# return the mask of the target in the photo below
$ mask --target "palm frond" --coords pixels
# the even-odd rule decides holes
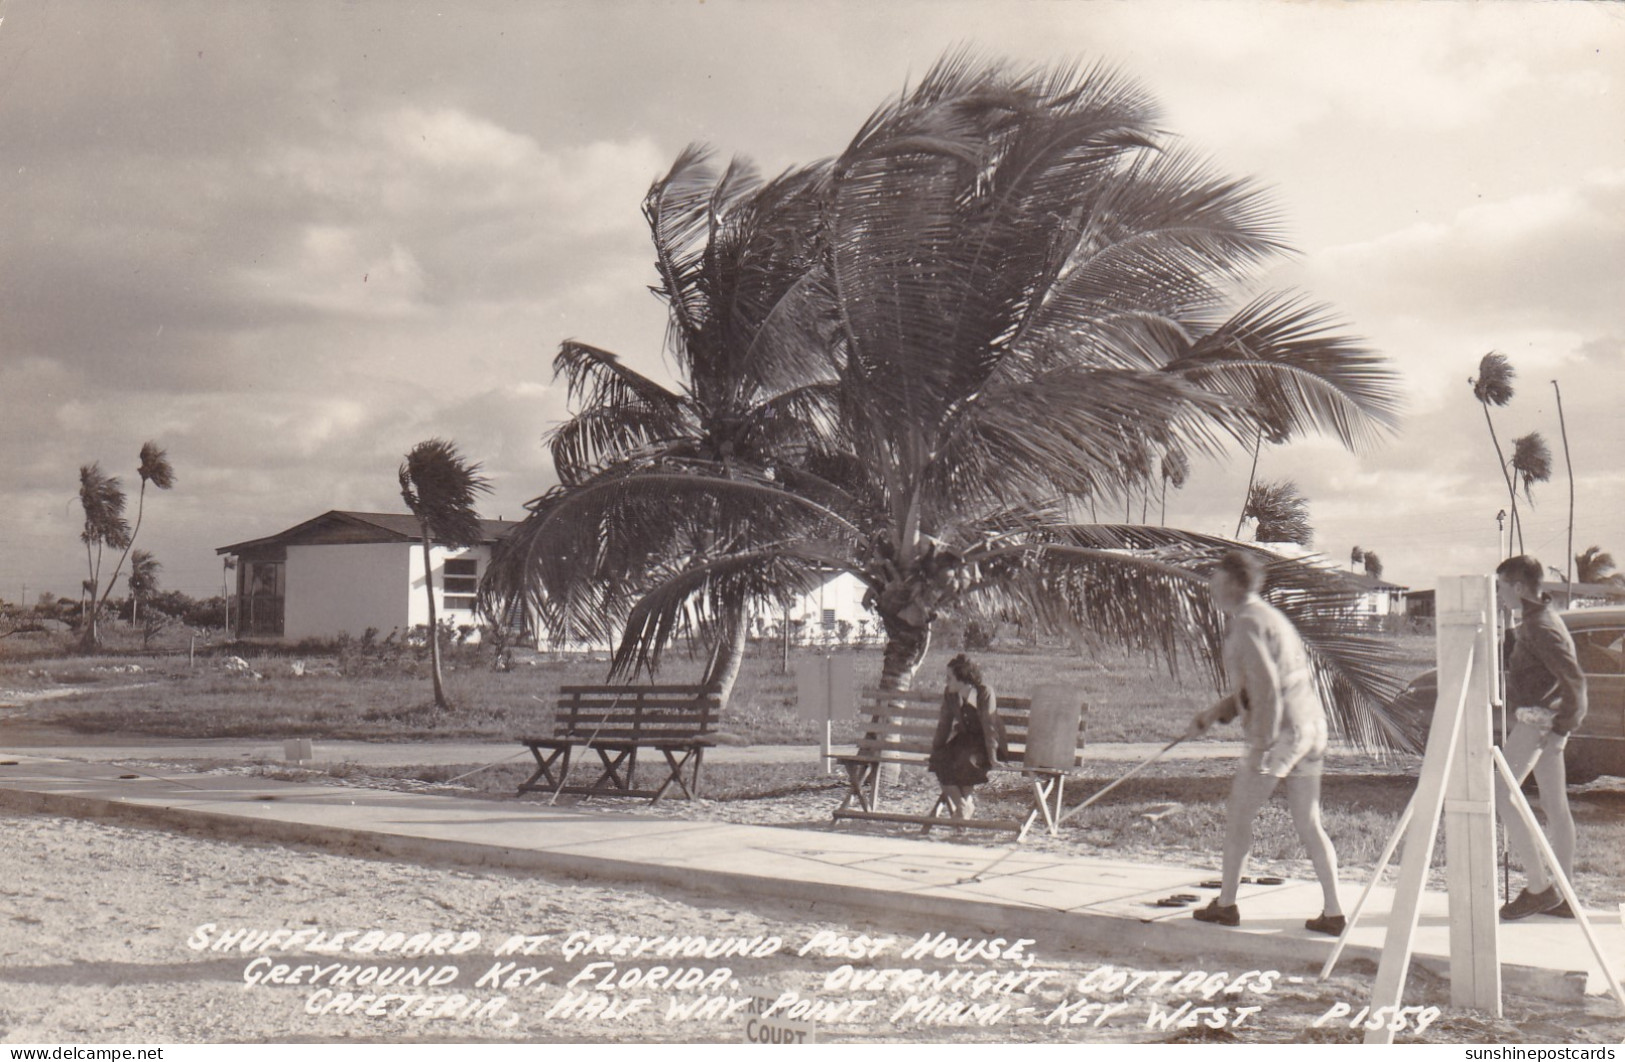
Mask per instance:
[[[573,340],[565,340],[554,360],[554,379],[564,378],[567,385],[567,397],[572,403],[586,408],[636,406],[659,410],[675,410],[681,406],[683,399],[660,384],[628,367],[612,352]]]
[[[682,152],[666,175],[653,183],[642,208],[651,233],[656,254],[656,268],[662,283],[651,290],[667,302],[673,328],[680,333],[696,332],[705,322],[707,308],[695,278],[703,271],[705,239],[709,231],[710,209],[717,174],[709,164],[710,150],[701,145],[691,145]]]
[[[1308,499],[1303,497],[1296,483],[1289,479],[1279,481],[1254,483],[1243,509],[1243,518],[1255,521],[1255,539],[1260,542],[1286,542],[1309,546],[1313,539],[1313,529],[1308,520]]]
[[[1553,468],[1552,456],[1548,445],[1539,433],[1535,432],[1515,439],[1513,443],[1513,455],[1509,462],[1525,492],[1526,499],[1533,503],[1531,490],[1534,483],[1543,483],[1549,481]]]
[[[1207,592],[1207,582],[1220,557],[1230,549],[1251,549],[1223,539],[1140,525],[1073,525],[1051,530],[1052,542],[1002,546],[977,556],[985,566],[1005,565],[1009,570],[974,594],[990,606],[1019,612],[1058,632],[1087,630],[1136,650],[1151,652],[1177,666],[1180,659],[1200,662],[1222,683],[1222,621]],[[1316,680],[1334,728],[1348,740],[1365,749],[1412,749],[1412,742],[1387,709],[1404,685],[1397,672],[1398,656],[1390,642],[1365,633],[1356,606],[1358,594],[1331,572],[1255,550],[1266,562],[1266,599],[1289,617],[1303,639],[1316,671]]]
[[[490,492],[490,481],[478,473],[481,465],[465,462],[453,443],[437,438],[418,443],[406,456],[397,473],[403,501],[425,526],[433,540],[445,545],[462,547],[478,545],[485,538],[474,508],[479,495]]]
[[[678,637],[695,636],[712,641],[720,625],[736,616],[741,603],[782,604],[795,595],[812,592],[842,558],[838,553],[821,551],[807,543],[781,543],[757,550],[744,551],[716,559],[700,561],[655,577],[654,584],[629,612],[612,663],[611,676],[625,676],[658,669],[665,647]]]
[[[149,482],[160,489],[171,489],[175,481],[174,472],[165,451],[154,442],[148,441],[141,447],[138,474],[144,483]]]
[[[1476,398],[1484,405],[1502,407],[1508,404],[1514,394],[1513,381],[1516,374],[1506,355],[1493,351],[1484,355],[1481,359],[1477,376],[1470,381]]]
[[[125,549],[130,543],[130,526],[123,514],[126,502],[120,479],[102,472],[97,462],[81,466],[79,496],[84,518],[80,539],[88,545],[106,546],[115,549]]]
[[[1334,331],[1338,324],[1323,308],[1285,292],[1262,296],[1168,362],[1164,371],[1192,380],[1204,388],[1225,396],[1250,415],[1253,424],[1278,440],[1310,431],[1326,431],[1351,448],[1373,441],[1397,427],[1399,410],[1398,380],[1381,357]]]
[[[579,483],[618,463],[643,461],[659,457],[690,445],[694,437],[694,425],[686,409],[637,405],[588,407],[544,435],[544,444],[548,446],[560,481],[568,485]]]
[[[1007,504],[1019,498],[1045,498],[1058,492],[1104,497],[1141,484],[1149,474],[1151,449],[1177,445],[1191,452],[1216,455],[1222,448],[1213,427],[1233,414],[1221,399],[1173,376],[1100,369],[1068,369],[1047,373],[1021,383],[996,381],[968,401],[945,426],[945,437],[936,445],[930,469],[939,508],[948,512],[966,504],[975,510],[989,504]]]
[[[561,618],[568,609],[573,630],[603,637],[615,629],[644,590],[663,573],[699,557],[725,555],[773,541],[852,540],[859,532],[841,514],[806,496],[792,493],[769,481],[723,477],[707,463],[666,464],[649,469],[612,469],[579,486],[562,486],[529,503],[530,515],[508,534],[481,587],[490,612],[501,613],[514,602],[524,602],[547,615]]]

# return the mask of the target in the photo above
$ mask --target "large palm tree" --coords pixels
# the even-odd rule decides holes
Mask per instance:
[[[1537,432],[1513,440],[1513,455],[1509,462],[1509,473],[1521,487],[1529,504],[1533,506],[1532,485],[1549,481],[1552,471],[1552,458],[1549,448],[1541,435]],[[1512,498],[1512,524],[1517,534],[1519,554],[1525,551],[1522,522],[1514,491]]]
[[[101,644],[97,622],[100,603],[99,592],[103,554],[105,549],[127,549],[131,540],[129,523],[124,516],[126,497],[119,479],[101,472],[98,462],[80,467],[79,497],[84,517],[80,537],[86,548],[88,577],[84,582],[85,603],[81,647],[86,652],[92,651]]]
[[[525,598],[553,629],[596,638],[613,638],[641,588],[674,560],[726,547],[748,531],[723,495],[649,496],[650,512],[604,511],[597,514],[596,548],[565,555],[534,536],[547,513],[604,473],[700,473],[725,479],[796,478],[796,469],[832,447],[836,392],[832,374],[781,358],[782,332],[809,327],[807,301],[792,294],[806,273],[816,227],[815,170],[794,171],[764,183],[747,163],[736,161],[718,173],[702,148],[690,147],[652,187],[643,203],[661,283],[653,290],[668,306],[667,353],[677,372],[675,388],[634,371],[612,353],[579,342],[565,342],[555,360],[555,375],[566,379],[577,413],[549,435],[561,488],[532,504],[533,516],[505,541],[483,588],[492,599]],[[747,599],[737,594],[722,607],[728,619],[715,634],[703,683],[726,703],[741,663],[748,633]],[[693,507],[679,519],[671,506]]]
[[[428,611],[428,635],[431,652],[433,691],[437,708],[449,708],[443,681],[431,546],[434,542],[453,548],[478,546],[485,538],[474,506],[479,495],[490,491],[489,481],[479,473],[479,465],[466,462],[451,442],[436,438],[419,443],[407,454],[397,473],[403,501],[419,521]]]
[[[1478,374],[1468,381],[1483,409],[1487,425],[1497,456],[1497,464],[1502,472],[1512,508],[1516,512],[1516,494],[1512,476],[1494,428],[1490,412],[1490,406],[1505,407],[1514,395],[1513,381],[1516,376],[1508,358],[1499,352],[1491,351],[1481,358]],[[1512,538],[1509,533],[1508,540],[1509,556]]]
[[[1091,627],[1174,660],[1190,650],[1214,661],[1220,625],[1205,595],[1205,575],[1229,541],[1161,528],[1072,524],[1064,499],[1125,496],[1142,486],[1140,455],[1172,449],[1209,456],[1267,433],[1327,430],[1352,447],[1393,424],[1396,385],[1378,358],[1337,332],[1325,312],[1291,295],[1265,294],[1225,317],[1229,293],[1283,247],[1260,191],[1160,142],[1154,105],[1138,87],[1107,70],[1016,71],[955,56],[938,63],[915,90],[877,111],[818,179],[819,247],[793,291],[799,328],[777,334],[783,363],[836,379],[842,448],[754,477],[723,478],[701,468],[605,471],[546,509],[532,535],[567,559],[599,551],[607,514],[688,519],[697,509],[669,498],[725,498],[749,519],[749,534],[667,562],[628,616],[614,666],[655,666],[669,639],[686,625],[719,628],[730,594],[765,595],[811,573],[845,569],[864,581],[885,633],[881,687],[906,690],[927,650],[936,617],[951,609],[1016,611],[1053,630]],[[1272,568],[1318,657],[1337,717],[1357,740],[1393,738],[1380,698],[1394,686],[1373,643],[1356,639],[1311,569],[1279,562]]]

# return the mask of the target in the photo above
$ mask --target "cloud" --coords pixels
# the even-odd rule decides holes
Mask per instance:
[[[1446,220],[1418,224],[1364,243],[1324,251],[1318,269],[1336,275],[1338,286],[1354,291],[1364,303],[1395,314],[1472,319],[1481,327],[1555,330],[1581,335],[1625,333],[1625,304],[1618,298],[1619,276],[1625,269],[1625,171],[1594,172],[1576,183],[1467,207]]]

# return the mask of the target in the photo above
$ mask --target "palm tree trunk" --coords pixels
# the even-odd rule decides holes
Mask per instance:
[[[91,586],[88,595],[88,600],[82,607],[81,651],[88,653],[99,647],[99,636],[96,625],[97,577],[97,567],[90,542],[86,541],[87,571],[90,577]]]
[[[1260,427],[1255,444],[1247,487],[1241,512],[1233,538],[1239,540],[1242,528],[1246,518],[1246,511],[1251,498],[1251,493],[1255,480],[1261,447],[1263,432]]]
[[[1166,526],[1166,497],[1168,481],[1165,476],[1162,481],[1161,500],[1161,509],[1159,521],[1161,526]]]
[[[887,634],[883,655],[883,664],[879,689],[890,692],[905,692],[910,689],[914,678],[929,649],[931,636],[930,624],[922,626],[911,624],[896,617],[883,616],[882,620]],[[901,767],[895,763],[882,766],[879,781],[885,785],[896,785],[900,779]],[[898,725],[901,720],[887,719],[887,725]]]
[[[1566,555],[1567,560],[1565,580],[1569,585],[1570,596],[1572,600],[1573,566],[1574,561],[1573,538],[1575,499],[1574,482],[1569,444],[1567,438],[1565,421],[1558,382],[1554,379],[1552,383],[1555,391],[1568,479],[1568,533]]]
[[[144,511],[144,493],[147,479],[143,478],[138,498],[138,513],[136,522],[117,564],[102,595],[101,599],[104,606],[112,590],[124,563],[133,548],[133,544],[139,532]]]
[[[1521,555],[1525,552],[1524,542],[1521,525],[1521,518],[1517,505],[1514,491],[1510,516],[1511,530],[1516,536],[1518,544],[1517,553]],[[1509,535],[1509,554],[1510,550],[1511,535]]]
[[[747,624],[744,605],[740,603],[729,623],[729,629],[721,635],[713,649],[703,684],[706,690],[717,695],[721,711],[726,709],[742,665],[747,644]]]
[[[1497,437],[1494,431],[1488,403],[1481,402],[1485,416],[1487,425],[1498,459],[1498,465],[1503,474],[1504,480],[1509,493],[1513,516],[1513,529],[1517,527],[1515,488]],[[1511,555],[1510,545],[1512,537],[1509,533],[1508,542],[1508,554]]]
[[[439,641],[437,616],[434,598],[431,555],[431,538],[428,526],[425,522],[422,526],[422,547],[425,577],[425,591],[428,597],[428,636],[431,653],[433,691],[436,707],[442,710],[449,709],[444,689]]]

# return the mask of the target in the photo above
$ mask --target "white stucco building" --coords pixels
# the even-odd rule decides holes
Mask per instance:
[[[424,566],[417,519],[409,514],[381,514],[334,510],[272,536],[222,547],[216,553],[236,558],[236,583],[232,613],[234,633],[240,637],[278,638],[295,642],[308,638],[332,638],[344,633],[359,638],[370,627],[382,638],[397,630],[403,633],[428,622],[428,604],[424,590]],[[490,559],[491,545],[518,522],[482,519],[483,544],[460,550],[432,544],[430,560],[438,617],[458,626],[477,624],[476,592]]]
[[[766,610],[759,612],[753,626],[758,633],[782,623],[787,617],[790,622],[793,640],[800,644],[825,644],[876,639],[882,633],[878,616],[863,606],[866,585],[851,573],[830,571],[812,590],[795,598],[786,611]],[[845,637],[841,638],[844,623]]]

